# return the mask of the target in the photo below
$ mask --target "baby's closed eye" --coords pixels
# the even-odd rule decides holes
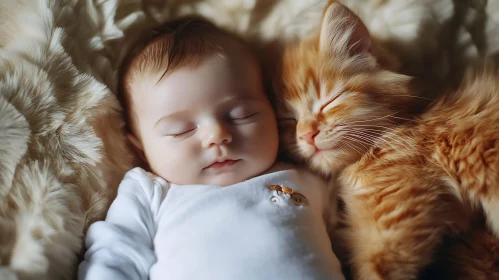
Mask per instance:
[[[197,126],[191,123],[187,123],[180,122],[176,123],[166,123],[159,128],[161,136],[178,137],[185,136],[195,132],[197,130]]]
[[[185,136],[189,135],[197,130],[197,128],[191,128],[193,129],[185,130],[184,130],[180,132],[174,132],[168,133],[164,136],[168,136],[176,138],[183,136]]]
[[[252,108],[248,106],[240,106],[235,108],[230,112],[228,117],[230,121],[236,124],[242,124],[250,122],[252,118],[258,115],[259,111],[254,108]]]

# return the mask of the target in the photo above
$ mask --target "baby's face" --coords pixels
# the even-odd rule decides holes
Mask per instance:
[[[248,59],[235,59],[212,56],[196,66],[177,69],[156,83],[161,75],[151,77],[139,82],[133,87],[132,100],[135,110],[137,132],[140,136],[142,149],[151,168],[154,173],[175,184],[202,184],[228,186],[258,175],[271,167],[277,156],[278,136],[276,120],[273,109],[264,91],[259,70],[255,62]]]

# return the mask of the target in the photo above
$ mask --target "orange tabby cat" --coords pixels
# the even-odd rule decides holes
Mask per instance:
[[[435,251],[445,236],[466,230],[472,213],[483,211],[489,228],[495,236],[499,238],[499,76],[491,71],[484,71],[477,75],[469,75],[458,90],[443,97],[418,118],[404,123],[399,113],[412,103],[418,93],[412,86],[412,78],[386,70],[377,62],[375,50],[366,28],[356,15],[340,4],[333,1],[325,9],[320,33],[317,38],[288,49],[284,56],[282,66],[282,87],[278,89],[291,115],[287,116],[296,120],[296,143],[289,150],[309,164],[311,168],[326,175],[338,175],[341,196],[344,201],[346,214],[345,222],[349,229],[346,240],[355,279],[416,279],[421,270],[431,262]]]

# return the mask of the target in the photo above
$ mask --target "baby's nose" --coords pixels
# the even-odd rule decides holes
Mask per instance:
[[[206,138],[204,140],[204,146],[207,148],[215,146],[226,145],[232,142],[232,135],[228,129],[222,124],[217,123],[211,126]]]

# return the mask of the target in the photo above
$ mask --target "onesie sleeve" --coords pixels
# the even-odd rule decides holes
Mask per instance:
[[[79,266],[78,279],[104,280],[117,279],[148,279],[150,267],[157,261],[153,248],[153,241],[156,231],[156,215],[168,188],[167,182],[154,180],[153,176],[138,168],[128,171],[118,189],[118,193],[109,210],[105,220],[94,223],[90,226],[85,239],[86,252],[83,261]]]

